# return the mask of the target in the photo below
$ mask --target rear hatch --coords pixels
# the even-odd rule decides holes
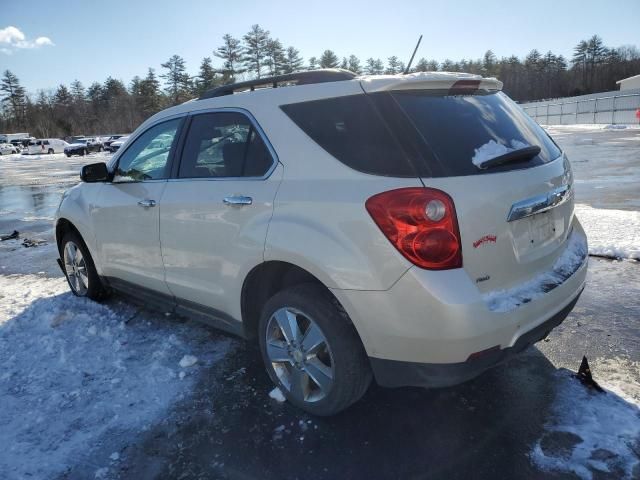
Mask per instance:
[[[392,83],[361,82],[363,86],[408,156],[425,186],[439,189],[449,194],[455,203],[462,245],[463,267],[483,292],[509,288],[529,280],[538,273],[550,270],[564,249],[573,216],[572,180],[570,167],[560,150],[545,132],[512,101],[500,91],[500,83],[473,80],[457,81],[448,82],[416,83],[400,82],[394,87]]]

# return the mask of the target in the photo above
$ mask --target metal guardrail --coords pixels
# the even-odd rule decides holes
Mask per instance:
[[[606,92],[601,96],[593,98],[579,99],[579,97],[571,97],[564,99],[560,99],[549,102],[535,102],[521,105],[525,112],[540,124],[549,125],[594,124],[638,124],[639,120],[636,116],[636,112],[640,107],[640,93],[625,94],[621,93]]]

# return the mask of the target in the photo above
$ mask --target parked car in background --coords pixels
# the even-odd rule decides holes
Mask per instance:
[[[18,153],[19,151],[16,146],[15,146],[10,143],[3,143],[1,144],[0,145],[0,155],[5,155]]]
[[[118,151],[121,146],[128,140],[129,136],[130,135],[124,135],[126,136],[122,136],[110,144],[109,151],[114,152]]]
[[[73,155],[80,155],[82,156],[87,155],[91,152],[98,152],[103,150],[102,143],[97,141],[94,136],[93,137],[77,139],[73,143],[68,145],[64,150],[64,152],[67,157],[71,157]]]
[[[9,134],[9,133],[0,134],[0,143],[10,143],[14,140],[21,139],[30,138],[30,137],[29,133],[24,132],[26,133],[13,133]]]
[[[103,151],[104,147],[103,146],[103,141],[101,137],[87,137],[87,145],[89,149],[89,151],[94,152],[99,152]]]
[[[32,154],[46,154],[63,153],[64,149],[69,144],[63,140],[54,138],[48,139],[37,139],[31,140],[21,153],[25,155]]]
[[[103,142],[104,149],[107,151],[112,151],[111,148],[111,144],[115,141],[116,141],[125,136],[124,134],[118,134],[116,135],[112,135],[105,139]]]
[[[24,147],[29,144],[30,139],[18,139],[16,140],[11,140],[10,144],[16,148],[18,152],[21,152]]]

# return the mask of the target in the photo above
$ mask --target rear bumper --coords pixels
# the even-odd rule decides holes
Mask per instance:
[[[560,324],[572,310],[582,292],[582,289],[573,300],[560,311],[544,322],[528,332],[519,337],[513,346],[502,349],[492,349],[480,356],[459,363],[437,364],[406,362],[375,358],[370,358],[371,366],[378,384],[385,387],[417,386],[422,387],[445,387],[459,384],[477,377],[485,371],[507,360],[524,350],[531,345],[545,338],[551,330]]]
[[[579,243],[581,254],[571,267],[570,275],[556,277],[562,281],[535,295],[525,296],[529,282],[514,286],[496,296],[481,293],[475,283],[463,269],[432,271],[411,267],[389,290],[381,291],[332,290],[352,320],[361,338],[379,383],[386,385],[451,385],[473,377],[541,338],[564,319],[573,307],[585,285],[588,262],[586,236],[578,221],[574,219],[572,240]],[[546,280],[546,272],[538,272],[534,277],[543,275]]]

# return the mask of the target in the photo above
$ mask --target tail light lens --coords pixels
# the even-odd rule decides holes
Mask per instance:
[[[462,267],[462,257],[460,236],[454,204],[452,199],[442,191],[430,188],[403,188],[378,194],[368,199],[365,205],[368,212],[390,242],[410,261],[421,268],[437,270],[458,268]]]

